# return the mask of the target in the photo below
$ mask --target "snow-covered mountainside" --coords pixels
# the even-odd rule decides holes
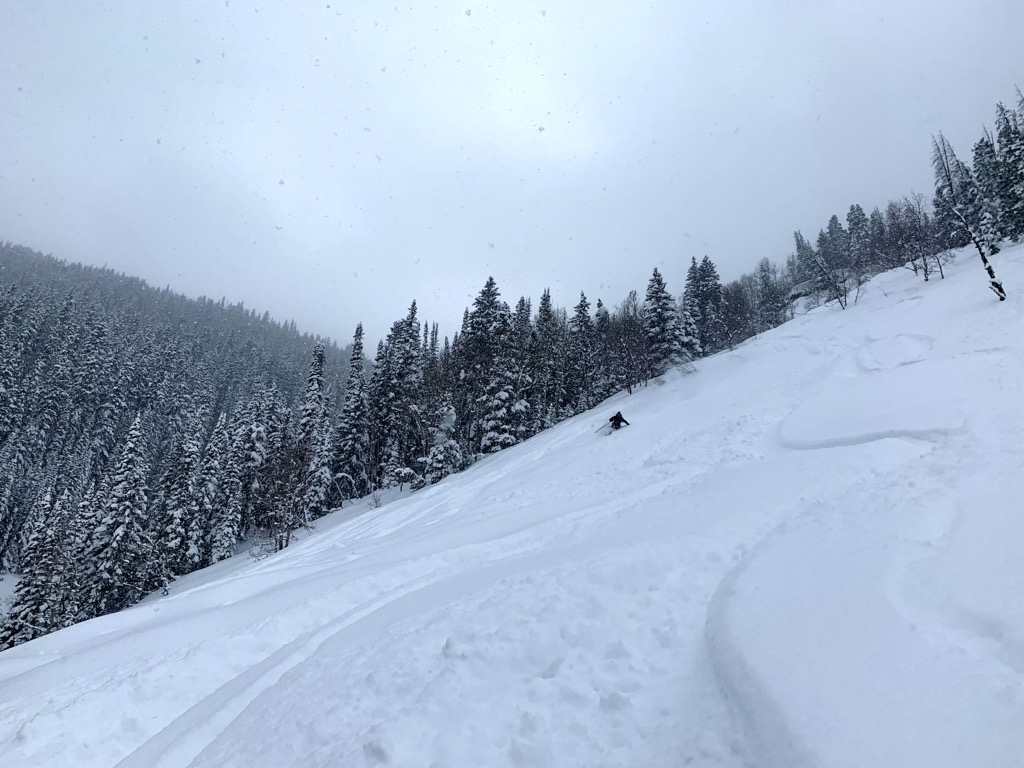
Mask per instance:
[[[1024,566],[1024,399],[1024,248],[1016,246],[995,259],[1010,299],[997,303],[979,266],[966,252],[944,280],[925,283],[906,271],[878,276],[850,309],[821,308],[701,364],[699,371],[614,400],[410,497],[377,508],[363,500],[322,520],[317,533],[271,559],[236,558],[177,581],[168,595],[0,653],[0,752],[5,766],[678,766],[1024,766]],[[632,424],[609,437],[594,431],[619,408]]]

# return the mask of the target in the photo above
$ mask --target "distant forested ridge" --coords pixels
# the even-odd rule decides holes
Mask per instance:
[[[450,338],[419,318],[415,300],[377,346],[372,367],[365,357],[361,324],[347,350],[225,301],[191,300],[111,271],[66,263],[12,244],[0,245],[0,565],[21,575],[10,613],[0,628],[0,649],[129,605],[180,576],[232,555],[244,540],[259,554],[289,546],[293,532],[347,501],[390,487],[420,489],[590,408],[619,391],[628,392],[673,369],[693,371],[693,362],[790,320],[798,305],[855,304],[864,281],[881,271],[905,266],[926,280],[940,278],[951,249],[971,245],[979,252],[992,292],[1005,299],[992,260],[1003,240],[1024,238],[1024,97],[1016,110],[998,105],[996,127],[974,146],[972,167],[960,161],[941,134],[933,141],[934,199],[913,193],[867,213],[857,203],[830,219],[813,242],[795,231],[795,249],[781,265],[761,257],[753,271],[725,284],[709,256],[680,263],[672,280],[683,289],[674,297],[662,272],[654,268],[643,296],[632,290],[614,307],[582,294],[571,311],[554,306],[546,289],[535,306],[529,297],[507,303],[490,277]]]
[[[57,606],[51,594],[46,616],[32,618],[12,639],[23,639],[128,604],[177,575],[234,552],[235,541],[259,524],[251,504],[235,522],[216,518],[221,498],[231,483],[258,482],[254,476],[225,477],[233,460],[243,460],[241,438],[258,408],[262,424],[276,423],[285,432],[296,400],[303,398],[313,348],[322,347],[324,392],[337,391],[348,374],[348,352],[237,305],[206,299],[193,300],[110,270],[71,264],[8,243],[0,245],[0,563],[30,579],[34,573],[53,595],[75,590],[76,606]],[[117,559],[146,571],[133,576],[133,589],[105,595],[102,568],[125,570]],[[246,494],[268,504],[277,487],[248,488]],[[173,540],[173,526],[191,528],[190,539]],[[138,554],[111,550],[109,546],[125,547],[134,536]],[[116,499],[132,493],[132,511]]]

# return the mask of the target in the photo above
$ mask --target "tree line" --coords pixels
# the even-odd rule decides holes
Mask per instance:
[[[835,214],[818,234],[814,245],[797,230],[795,234],[795,251],[786,264],[798,295],[809,295],[846,306],[852,297],[855,301],[860,286],[873,275],[892,268],[907,267],[927,281],[937,275],[941,279],[952,250],[971,245],[979,255],[994,293],[1003,301],[1007,294],[996,276],[990,257],[998,253],[1002,240],[1019,241],[1024,234],[1024,97],[1018,90],[1018,107],[1012,110],[1001,103],[996,106],[995,133],[986,129],[973,147],[971,165],[962,162],[941,132],[932,139],[932,162],[935,184],[930,207],[921,193],[910,194],[866,215],[861,205],[851,205],[843,223]]]
[[[692,370],[692,361],[734,346],[793,317],[797,301],[849,303],[869,276],[897,266],[940,278],[949,250],[974,243],[988,267],[1001,241],[1024,235],[1024,99],[1016,112],[999,105],[995,135],[987,133],[975,147],[973,169],[960,162],[940,133],[933,145],[936,191],[931,208],[915,193],[868,213],[852,204],[843,222],[833,215],[813,244],[796,231],[794,252],[780,265],[762,258],[754,270],[724,285],[711,258],[691,259],[676,297],[655,268],[642,297],[632,290],[614,307],[583,295],[570,311],[553,305],[550,291],[508,303],[489,277],[452,337],[441,335],[437,324],[420,321],[415,300],[379,343],[370,362],[359,325],[347,350],[224,300],[192,300],[110,271],[66,263],[8,243],[0,246],[0,276],[10,287],[0,292],[0,564],[21,576],[11,610],[0,630],[0,649],[130,605],[176,578],[232,555],[243,545],[260,555],[288,547],[294,533],[341,504],[385,488],[421,488],[462,470],[482,457],[519,443],[622,390],[629,392],[672,369]]]

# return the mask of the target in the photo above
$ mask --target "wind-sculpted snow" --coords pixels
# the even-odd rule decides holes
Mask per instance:
[[[1019,500],[1023,444],[1017,401],[1021,372],[1021,249],[1003,252],[999,268],[1012,297],[1002,305],[987,300],[973,264],[951,269],[947,280],[922,286],[908,272],[879,276],[848,311],[822,308],[700,364],[700,370],[616,399],[427,489],[375,508],[364,499],[319,521],[319,530],[279,555],[256,562],[243,555],[182,579],[131,610],[78,625],[0,654],[0,756],[11,766],[619,766],[1016,765],[1010,742],[1024,719],[1020,680],[1022,637]],[[606,438],[593,432],[620,408],[632,425]]]
[[[892,438],[936,440],[965,431],[971,376],[962,363],[951,361],[943,363],[924,362],[909,368],[900,367],[871,375],[835,381],[800,404],[780,425],[779,438],[784,448],[813,449],[857,444]]]

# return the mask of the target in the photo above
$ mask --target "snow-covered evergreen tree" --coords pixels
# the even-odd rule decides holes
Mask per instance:
[[[454,437],[457,415],[450,395],[445,395],[434,415],[434,428],[431,448],[424,462],[424,477],[426,482],[432,484],[463,469],[464,458],[458,442]]]
[[[614,373],[615,365],[615,341],[611,315],[607,308],[599,297],[595,305],[594,324],[595,344],[594,377],[593,388],[595,403],[603,400],[616,392],[618,388]]]
[[[494,322],[490,326],[490,352],[493,356],[487,368],[482,372],[485,382],[484,393],[479,397],[480,421],[480,452],[484,454],[493,453],[516,444],[521,440],[520,427],[525,419],[528,407],[521,394],[519,377],[522,373],[516,370],[513,362],[511,313],[503,303],[498,309]]]
[[[596,331],[588,310],[590,306],[585,294],[581,291],[579,300],[569,321],[568,354],[566,384],[569,401],[575,412],[581,412],[590,408],[597,403],[595,388],[597,345]]]
[[[337,488],[341,488],[345,498],[360,497],[370,492],[369,445],[369,406],[363,354],[363,328],[361,322],[356,328],[353,339],[348,376],[343,403],[336,430],[335,445],[334,476]],[[336,503],[340,504],[343,498],[337,498]]]
[[[298,423],[297,443],[294,449],[293,468],[294,477],[289,484],[291,488],[287,504],[290,508],[285,514],[282,522],[287,529],[284,534],[286,541],[290,539],[290,532],[293,527],[305,526],[326,512],[326,503],[331,480],[330,466],[331,456],[330,433],[326,412],[327,400],[323,376],[325,349],[323,344],[318,343],[314,349],[307,380],[307,385]]]
[[[1001,104],[997,104],[996,130],[995,134],[997,143],[995,181],[995,189],[1000,205],[999,220],[1000,230],[1008,237],[1014,240],[1020,240],[1024,235],[1024,95],[1017,110],[1010,109]]]
[[[688,360],[682,345],[674,299],[667,290],[665,281],[656,267],[648,284],[644,306],[644,326],[651,362],[652,375],[658,376]]]
[[[859,285],[871,273],[870,262],[870,228],[869,219],[860,205],[854,204],[850,206],[846,217],[848,238],[849,266],[851,274]]]
[[[156,562],[154,544],[147,531],[147,467],[144,455],[140,416],[136,416],[130,428],[117,465],[111,479],[111,486],[104,508],[104,515],[99,527],[93,535],[89,555],[91,569],[89,575],[90,601],[97,614],[114,612],[134,604],[159,584],[155,581],[154,566]]]
[[[203,564],[205,557],[205,543],[201,534],[200,515],[200,500],[197,488],[197,473],[199,462],[199,445],[193,435],[182,440],[175,451],[172,466],[164,478],[164,498],[157,544],[157,555],[170,578],[175,578],[190,572]]]
[[[204,455],[199,476],[199,494],[200,518],[209,521],[209,562],[217,562],[233,555],[242,529],[242,509],[243,497],[239,480],[239,457],[233,455],[231,441],[227,426],[226,415],[222,413],[218,418]],[[258,461],[256,472],[261,465],[265,457],[262,453],[253,458]]]
[[[546,288],[541,295],[535,326],[535,338],[530,357],[529,371],[533,384],[532,389],[531,408],[534,433],[551,427],[563,417],[563,405],[567,399],[565,380],[565,366],[563,354],[563,338],[565,334],[559,316],[552,303],[550,291]]]
[[[0,650],[16,645],[46,634],[62,626],[63,612],[60,607],[64,597],[64,580],[68,571],[67,559],[62,547],[65,530],[65,517],[62,510],[67,503],[66,496],[57,505],[53,502],[51,493],[48,489],[35,505],[30,518],[30,530],[21,557],[22,576],[14,593],[11,610],[0,629]]]
[[[617,386],[631,393],[634,387],[641,383],[646,384],[652,374],[651,358],[645,326],[645,316],[642,303],[635,291],[630,291],[625,299],[617,308],[612,319],[611,335],[613,346],[612,360],[613,368],[612,374]]]

